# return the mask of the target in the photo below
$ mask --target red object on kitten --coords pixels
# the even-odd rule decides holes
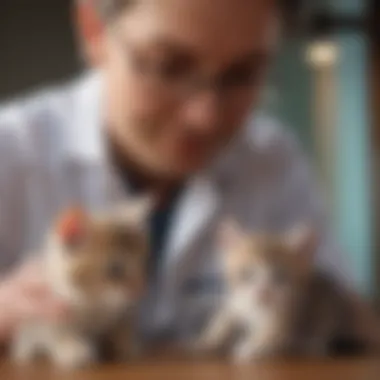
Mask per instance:
[[[86,219],[87,219],[85,211],[79,207],[75,207],[65,212],[63,216],[58,223],[57,230],[58,235],[65,243],[70,245],[74,245],[83,239],[85,233]]]

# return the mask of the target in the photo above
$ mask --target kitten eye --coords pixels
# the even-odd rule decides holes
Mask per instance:
[[[122,264],[118,261],[114,261],[110,263],[109,263],[106,270],[107,274],[107,277],[113,280],[123,280],[125,277],[126,276],[125,269]]]
[[[274,282],[278,285],[285,285],[288,281],[288,277],[284,270],[278,269],[277,269],[273,271],[273,278]]]

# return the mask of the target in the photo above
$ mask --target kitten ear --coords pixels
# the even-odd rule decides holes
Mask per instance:
[[[285,235],[285,243],[290,250],[295,253],[301,253],[305,252],[312,253],[315,251],[317,244],[317,238],[315,230],[312,226],[305,223],[294,226],[292,229],[290,229]]]
[[[244,233],[240,225],[232,217],[228,217],[221,223],[217,232],[219,246],[223,248],[235,247],[238,242],[240,242],[243,237]]]
[[[56,231],[63,244],[71,248],[75,247],[82,243],[87,234],[88,220],[88,216],[86,212],[82,208],[78,207],[73,207],[65,212],[59,220],[56,227]]]

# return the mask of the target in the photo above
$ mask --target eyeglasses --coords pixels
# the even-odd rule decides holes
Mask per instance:
[[[168,62],[164,62],[156,58],[149,57],[135,50],[129,45],[119,39],[123,49],[127,62],[133,70],[141,76],[142,83],[146,85],[151,91],[159,96],[172,99],[185,100],[192,96],[198,92],[207,91],[211,91],[219,96],[217,97],[227,102],[240,95],[249,95],[257,86],[261,84],[264,76],[267,65],[268,57],[262,57],[252,64],[239,64],[217,75],[211,76],[201,73],[185,64]]]

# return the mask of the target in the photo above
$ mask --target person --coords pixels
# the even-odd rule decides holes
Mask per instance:
[[[349,276],[336,243],[330,234],[319,190],[306,156],[290,132],[269,117],[254,112],[265,83],[265,75],[282,34],[287,1],[276,0],[219,0],[215,2],[199,0],[126,1],[122,0],[76,0],[77,24],[83,55],[90,68],[82,78],[62,87],[48,89],[28,98],[2,105],[0,111],[0,260],[3,276],[0,285],[0,334],[2,342],[7,342],[23,318],[41,314],[53,317],[64,314],[65,306],[48,291],[41,266],[25,253],[38,250],[47,228],[61,210],[75,203],[91,208],[101,207],[131,194],[154,191],[161,200],[151,219],[153,273],[141,319],[142,330],[149,340],[168,335],[173,339],[194,328],[209,307],[211,298],[219,292],[216,235],[220,221],[228,215],[249,228],[284,229],[300,221],[312,222],[320,236],[317,263],[345,279]]]

